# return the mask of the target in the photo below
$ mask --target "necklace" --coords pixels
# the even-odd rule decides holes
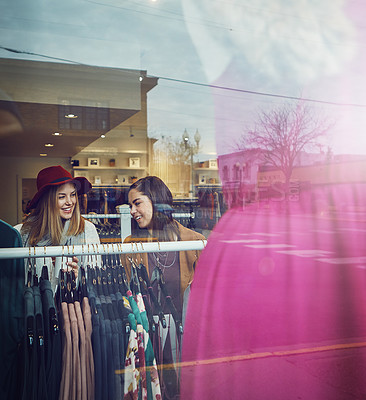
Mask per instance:
[[[169,265],[168,264],[168,260],[169,252],[153,253],[153,256],[156,262],[156,264],[162,266],[160,267],[168,268],[172,267],[175,263],[176,262],[176,258],[177,252],[173,251],[175,252],[171,252],[174,256],[171,261]],[[163,260],[163,262],[159,261],[162,260]]]

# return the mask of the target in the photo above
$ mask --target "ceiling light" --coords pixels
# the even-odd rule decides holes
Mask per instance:
[[[101,138],[105,138],[106,137],[103,133],[101,136]]]
[[[143,81],[144,77],[142,76],[140,76],[139,79],[140,82]]]
[[[47,143],[46,142],[45,147],[52,147],[55,146],[51,143]]]
[[[40,153],[41,158],[42,157],[46,157],[48,155],[45,153]]]
[[[62,133],[58,132],[55,132],[51,135],[56,136],[62,136]]]
[[[65,117],[66,118],[72,119],[77,118],[78,118],[78,116],[72,113],[68,113],[70,114],[66,114]]]

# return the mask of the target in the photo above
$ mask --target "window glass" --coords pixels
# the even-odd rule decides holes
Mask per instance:
[[[275,393],[290,393],[288,398],[305,398],[304,380],[298,384],[290,371],[292,386],[288,392],[279,377],[271,387],[269,371],[278,371],[266,364],[257,369],[245,365],[242,378],[234,361],[243,364],[251,352],[259,360],[265,353],[278,367],[277,350],[291,358],[297,350],[309,353],[348,343],[365,348],[366,322],[364,291],[366,212],[366,143],[365,4],[360,0],[291,1],[287,0],[65,0],[51,3],[40,0],[2,0],[0,23],[0,164],[7,195],[0,198],[0,219],[14,225],[21,222],[38,189],[34,180],[44,167],[60,165],[77,178],[88,178],[93,188],[79,200],[82,215],[93,220],[102,243],[121,243],[130,235],[146,240],[141,228],[152,241],[206,240],[211,249],[184,269],[185,261],[174,251],[166,260],[182,274],[169,272],[175,292],[181,283],[198,287],[188,308],[186,352],[181,359],[192,367],[192,373],[182,370],[182,398],[270,398]],[[163,187],[149,196],[154,208],[142,211],[132,205],[130,187],[146,177],[159,177],[170,191],[171,199]],[[340,382],[341,366],[328,381],[336,382],[339,392],[365,393],[363,379]],[[317,389],[312,398],[336,398],[333,391]],[[170,233],[160,224],[165,218],[179,222]],[[310,376],[314,370],[302,358],[299,369]],[[149,212],[158,217],[154,223],[143,220]],[[179,312],[183,315],[183,293],[179,294]],[[323,370],[319,355],[316,371]],[[201,324],[197,313],[208,317]],[[174,398],[176,388],[164,398]],[[364,367],[364,353],[357,365]],[[153,184],[140,193],[146,196]],[[287,377],[284,367],[278,374]],[[227,305],[221,297],[231,297]],[[127,209],[125,220],[119,217]]]

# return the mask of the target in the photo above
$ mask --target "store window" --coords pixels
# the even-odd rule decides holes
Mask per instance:
[[[88,181],[92,188],[85,194],[79,185],[78,201],[84,223],[99,237],[98,258],[90,259],[92,244],[83,248],[78,268],[83,265],[88,272],[75,279],[67,268],[66,287],[71,288],[88,278],[95,330],[102,338],[93,350],[96,355],[95,391],[82,396],[98,399],[144,397],[181,400],[230,399],[366,399],[366,299],[365,280],[366,258],[366,118],[365,29],[366,1],[213,0],[76,0],[54,1],[4,0],[0,22],[0,172],[4,192],[0,199],[0,220],[12,226],[38,219],[27,207],[43,185],[37,186],[37,173],[51,166],[62,166],[78,183]],[[144,333],[137,324],[138,338],[132,337],[131,310],[122,308],[130,288],[136,300],[140,289],[146,301],[146,316],[153,352],[147,352],[145,368],[140,368],[141,383],[132,367],[142,363]],[[67,204],[55,219],[45,218],[43,226],[62,227],[57,266],[70,261],[63,253],[76,248],[85,237],[70,238],[67,219],[74,207]],[[52,243],[49,233],[27,250],[25,264],[36,283]],[[79,294],[83,298],[85,286],[63,297],[69,310]],[[8,398],[22,398],[30,386],[35,397],[34,380],[19,388]],[[14,373],[26,375],[19,355],[13,359]],[[161,384],[147,390],[145,383],[158,375]],[[135,203],[141,194],[150,197],[142,210]],[[120,256],[122,245],[131,246],[129,258]],[[160,178],[142,189],[139,185],[153,177]],[[32,282],[27,282],[26,294],[33,293]],[[74,374],[73,388],[83,380]],[[123,335],[113,335],[123,323]],[[50,270],[54,279],[61,268]],[[15,348],[23,349],[24,336]],[[42,376],[53,376],[37,367]],[[2,328],[15,325],[0,321]],[[111,327],[108,339],[101,335]],[[109,322],[99,320],[105,313]],[[191,240],[198,249],[190,250]],[[57,265],[50,260],[46,268]],[[0,388],[11,387],[1,381]]]

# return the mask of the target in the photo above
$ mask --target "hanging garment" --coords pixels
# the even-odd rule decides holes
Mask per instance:
[[[71,335],[70,320],[68,310],[68,305],[64,300],[61,304],[61,309],[62,331],[63,338],[62,343],[63,343],[62,362],[62,375],[60,387],[60,391],[59,400],[67,400],[72,398],[71,384],[72,376],[72,340]]]
[[[108,361],[109,359],[108,354],[108,350],[106,328],[105,317],[102,309],[101,304],[99,297],[96,297],[96,307],[99,317],[100,328],[99,333],[100,344],[101,350],[100,348],[101,360],[101,399],[109,399],[108,390]],[[94,340],[93,343],[94,345]]]
[[[40,281],[39,285],[41,293],[41,298],[43,310],[44,334],[45,361],[47,393],[49,400],[58,400],[59,396],[60,385],[62,366],[62,358],[61,337],[54,299],[50,281],[41,272],[43,277]]]
[[[170,332],[171,323],[172,322],[168,321],[167,333],[165,343],[163,349],[163,358],[162,381],[162,385],[163,399],[173,399],[179,396],[179,383],[178,374],[175,368],[176,364],[173,359],[173,352],[171,340],[171,330]]]
[[[23,259],[1,259],[0,264],[0,359],[0,398],[6,400],[11,400],[20,397],[22,392],[22,385],[23,377],[21,361],[22,344],[24,336],[24,307],[23,296],[25,269]],[[22,247],[22,242],[20,234],[8,224],[0,219],[0,247],[7,248],[11,248]]]
[[[145,360],[147,369],[147,384],[151,386],[148,388],[148,392],[149,398],[156,399],[161,399],[161,394],[159,378],[156,362],[152,345],[149,335],[149,324],[147,316],[143,299],[141,293],[136,294],[136,301],[141,317],[142,324],[143,328]]]
[[[43,312],[42,309],[41,294],[38,286],[33,286],[34,309],[35,321],[35,343],[37,355],[36,380],[37,378],[37,399],[42,400],[47,400],[46,374],[45,365],[44,340]]]
[[[138,346],[137,335],[137,327],[136,320],[132,312],[129,315],[129,320],[131,328],[130,333],[127,349],[126,355],[124,375],[124,400],[138,400],[138,390],[139,386],[138,383],[140,379],[139,360]]]
[[[94,363],[94,367],[95,391],[94,396],[95,400],[103,400],[102,393],[103,382],[102,375],[103,377],[102,360],[101,341],[100,328],[100,316],[97,309],[96,305],[96,301],[94,289],[88,285],[88,293],[91,312],[92,328],[91,339],[93,355]]]
[[[121,371],[124,367],[124,359],[125,355],[124,342],[124,338],[125,334],[123,326],[122,315],[123,310],[119,310],[119,307],[117,299],[117,293],[121,294],[119,291],[115,294],[111,294],[110,296],[112,303],[112,305],[115,310],[117,330],[117,336],[119,351],[116,355],[118,357],[116,363],[116,369],[115,374],[117,385],[119,388],[120,393],[118,394],[118,398],[122,398],[123,394],[123,375]]]
[[[104,381],[107,387],[107,395],[110,400],[114,399],[115,393],[115,380],[114,378],[115,372],[113,360],[113,344],[112,321],[112,317],[109,313],[110,310],[108,309],[105,295],[100,295],[99,297],[101,305],[103,312],[105,331],[105,341],[106,349],[105,347],[106,355],[106,363],[105,367],[106,371],[106,380]]]
[[[81,393],[80,400],[88,400],[87,393],[87,384],[86,371],[87,367],[86,362],[86,341],[85,334],[84,319],[82,313],[81,306],[79,301],[74,301],[75,314],[76,314],[79,338],[79,347],[78,347],[80,359],[80,367],[81,379],[80,383],[81,389]]]
[[[86,376],[87,400],[94,400],[95,396],[94,388],[95,386],[95,376],[94,361],[92,343],[92,322],[91,309],[89,304],[89,300],[85,295],[82,300],[82,311],[84,319],[85,327],[85,347],[86,357],[85,361],[86,365]]]
[[[94,361],[92,345],[92,321],[91,310],[89,301],[88,296],[88,291],[86,275],[86,270],[84,267],[80,267],[79,272],[79,286],[77,292],[81,307],[85,330],[85,365],[86,387],[87,399],[94,400],[95,392]]]
[[[24,338],[24,372],[23,389],[22,400],[37,400],[37,352],[35,340],[36,333],[35,316],[35,310],[33,289],[30,285],[24,288],[25,327],[26,331],[26,334]]]
[[[79,348],[79,337],[78,324],[74,304],[72,303],[67,303],[70,322],[72,350],[72,371],[71,392],[71,396],[70,400],[81,400],[81,394],[82,390],[81,383],[81,368]]]

